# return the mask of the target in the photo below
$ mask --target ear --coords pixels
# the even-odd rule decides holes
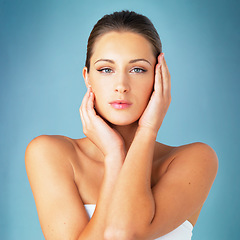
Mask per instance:
[[[84,67],[82,72],[85,83],[85,84],[87,88],[91,86],[89,79],[89,75],[87,71],[87,67]]]

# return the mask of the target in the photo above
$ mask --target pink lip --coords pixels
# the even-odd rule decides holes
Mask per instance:
[[[124,100],[115,100],[117,101],[110,102],[111,106],[116,109],[125,109],[129,107],[132,103],[128,102]]]

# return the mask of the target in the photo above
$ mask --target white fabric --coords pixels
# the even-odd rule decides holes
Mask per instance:
[[[191,240],[192,234],[193,226],[187,219],[184,223],[172,231],[167,234],[156,239],[154,240]],[[86,204],[84,205],[89,217],[90,218],[91,218],[95,210],[96,205],[94,204]]]

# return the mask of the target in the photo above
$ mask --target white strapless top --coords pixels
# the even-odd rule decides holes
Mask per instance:
[[[187,219],[185,222],[175,229],[167,234],[156,239],[154,240],[191,240],[192,234],[193,226]],[[95,204],[86,204],[84,205],[89,217],[90,218],[91,218],[95,210],[96,206]]]

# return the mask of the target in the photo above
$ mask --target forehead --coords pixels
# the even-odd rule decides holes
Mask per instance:
[[[127,61],[130,58],[147,58],[154,62],[155,58],[151,43],[145,38],[141,35],[136,33],[130,32],[114,32],[114,31],[105,34],[99,37],[95,43],[93,50],[92,61],[93,61],[99,58],[112,58],[116,59],[119,58],[123,59],[125,57]]]

